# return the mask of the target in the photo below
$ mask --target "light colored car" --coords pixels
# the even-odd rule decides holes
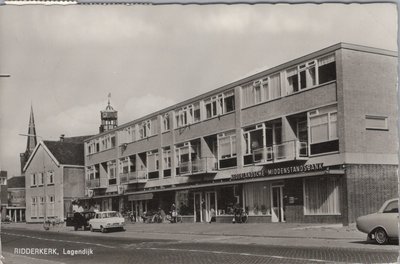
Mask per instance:
[[[92,232],[95,230],[99,230],[104,233],[111,229],[115,229],[124,230],[125,220],[121,215],[121,214],[115,211],[105,211],[101,212],[96,212],[94,218],[89,220],[89,227]]]
[[[395,199],[387,200],[379,210],[378,212],[371,214],[359,217],[356,221],[357,229],[360,231],[368,234],[368,238],[373,239],[379,244],[385,244],[391,239],[398,239],[399,237],[398,223],[399,219],[399,213],[398,198]]]

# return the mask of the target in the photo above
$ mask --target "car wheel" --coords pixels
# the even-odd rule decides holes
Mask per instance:
[[[100,226],[100,231],[103,233],[107,232],[106,231],[106,229],[102,226]]]
[[[384,229],[383,228],[379,228],[375,230],[374,236],[377,243],[381,245],[386,244],[388,241],[388,237]]]
[[[94,232],[94,230],[91,224],[89,227],[91,232]]]

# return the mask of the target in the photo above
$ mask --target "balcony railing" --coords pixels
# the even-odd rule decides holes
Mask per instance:
[[[186,162],[181,162],[178,167],[179,167],[179,173],[182,174],[204,173],[209,172],[215,172],[217,167],[216,164],[216,158],[214,157],[205,157],[201,158],[195,159],[194,160]]]
[[[98,178],[99,179],[95,179],[87,180],[86,183],[86,187],[89,188],[96,188],[100,187],[100,179]]]
[[[261,148],[253,150],[252,154],[254,163],[270,163],[288,161],[292,160],[307,159],[308,157],[308,142],[302,142],[295,140],[289,141],[283,143]]]
[[[145,171],[134,171],[136,172],[120,173],[120,180],[121,184],[138,183],[143,183],[147,182],[148,177],[147,176],[147,172]]]

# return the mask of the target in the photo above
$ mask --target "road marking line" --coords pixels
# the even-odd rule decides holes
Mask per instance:
[[[56,239],[44,238],[32,236],[17,234],[5,232],[2,232],[2,234],[10,235],[15,236],[30,238],[34,239],[50,241],[59,242],[75,243],[78,244],[92,245],[109,248],[117,248],[115,247],[106,245],[95,243],[86,242],[74,241],[64,240]]]
[[[135,249],[140,250],[156,250],[177,251],[184,251],[202,253],[224,254],[233,255],[251,256],[256,257],[270,258],[283,259],[294,260],[307,261],[316,262],[329,263],[333,263],[337,264],[340,263],[355,264],[357,263],[342,262],[326,260],[318,259],[297,258],[293,257],[278,256],[272,255],[265,255],[246,253],[229,252],[221,251],[209,251],[205,250],[187,249],[167,248],[157,248],[153,247],[149,248],[142,248],[138,247]]]

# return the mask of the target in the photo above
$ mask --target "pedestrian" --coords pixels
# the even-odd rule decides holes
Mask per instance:
[[[210,222],[208,223],[216,222],[215,212],[214,208],[211,208],[210,213]]]
[[[173,203],[171,207],[171,213],[172,219],[172,223],[176,223],[177,221],[177,213],[175,204]]]

